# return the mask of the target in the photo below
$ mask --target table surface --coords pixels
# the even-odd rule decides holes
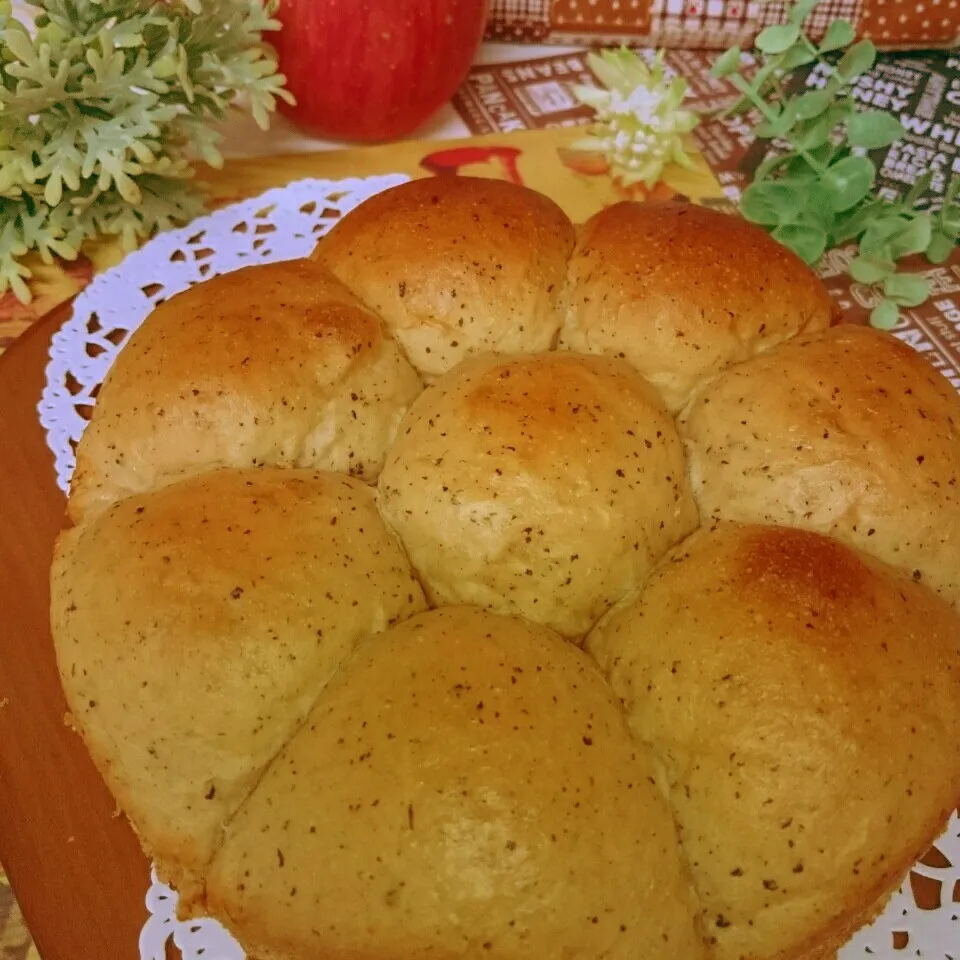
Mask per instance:
[[[3,648],[0,657],[0,855],[43,960],[136,960],[139,934],[147,915],[143,898],[149,884],[149,866],[126,819],[115,814],[115,805],[79,738],[64,725],[65,707],[48,626],[48,570],[54,542],[64,520],[65,499],[55,484],[53,465],[37,415],[51,335],[70,313],[65,306],[35,325],[0,357],[0,630]]]

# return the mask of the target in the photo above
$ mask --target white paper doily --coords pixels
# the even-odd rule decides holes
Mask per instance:
[[[55,459],[58,486],[66,493],[74,466],[74,448],[89,418],[100,383],[125,341],[160,301],[210,277],[257,263],[275,262],[305,256],[341,216],[373,194],[410,179],[397,175],[338,181],[303,180],[218,211],[180,230],[164,233],[124,260],[120,266],[97,277],[76,300],[73,315],[54,337],[39,414]],[[894,960],[907,957],[928,960],[960,960],[960,818],[955,813],[937,847],[940,856],[924,858],[875,924],[860,931],[840,953],[838,960]],[[139,941],[140,960],[165,960],[169,941],[181,951],[184,960],[245,960],[242,948],[219,923],[209,918],[182,923],[176,919],[177,894],[152,875],[146,902],[150,915]]]

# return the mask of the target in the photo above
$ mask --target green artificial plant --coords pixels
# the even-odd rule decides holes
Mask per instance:
[[[934,181],[929,171],[902,200],[886,200],[875,191],[877,170],[867,152],[891,145],[906,134],[899,120],[883,111],[857,108],[851,93],[854,82],[874,66],[877,51],[870,40],[855,41],[855,27],[846,20],[834,20],[818,44],[805,35],[802,24],[821,0],[799,0],[787,4],[788,22],[763,29],[754,42],[760,54],[758,70],[746,72],[739,47],[726,51],[712,68],[715,76],[729,78],[742,97],[728,112],[741,113],[755,110],[762,118],[752,133],[776,145],[755,172],[740,201],[741,212],[813,265],[827,249],[854,243],[857,252],[848,269],[855,281],[876,286],[881,298],[871,315],[871,324],[888,330],[897,324],[900,308],[920,305],[931,295],[928,281],[920,275],[900,272],[900,260],[912,254],[924,254],[932,264],[946,261],[960,237],[960,176],[947,183],[939,210],[918,208],[918,203]],[[788,80],[795,69],[819,62],[826,77],[823,88],[790,93]]]
[[[239,101],[245,102],[263,129],[280,96],[290,101],[272,51],[262,40],[263,33],[280,28],[273,15],[278,0],[33,0],[33,23],[23,23],[12,16],[10,0],[0,0],[0,294],[9,289],[24,302],[30,299],[25,255],[36,251],[44,261],[76,258],[84,241],[99,236],[118,236],[127,250],[159,230],[189,221],[203,210],[203,195],[191,184],[195,157],[220,167],[219,136],[212,125]]]

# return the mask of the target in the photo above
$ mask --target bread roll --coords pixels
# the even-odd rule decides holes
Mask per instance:
[[[668,772],[671,803],[702,905],[702,924],[716,960],[793,960],[830,956],[870,916],[939,833],[960,793],[960,618],[948,605],[909,577],[818,534],[786,528],[722,524],[700,530],[669,555],[640,596],[624,603],[593,631],[586,642],[625,704],[635,736],[652,745]]]
[[[696,526],[697,517],[686,479],[682,450],[673,422],[654,391],[624,360],[553,353],[527,357],[483,357],[467,361],[423,393],[403,422],[379,481],[380,505],[384,517],[398,533],[433,603],[470,603],[544,623],[570,638],[581,637],[609,606],[643,579],[655,560]]]
[[[863,327],[843,326],[815,336],[801,338],[724,373],[703,390],[680,419],[695,494],[703,516],[750,522],[771,522],[810,529],[836,537],[912,574],[955,604],[960,603],[960,395],[920,355],[890,335]]]
[[[828,326],[832,309],[817,278],[760,231],[735,218],[675,204],[618,205],[593,217],[580,237],[552,200],[506,182],[431,177],[376,196],[345,217],[308,260],[242,270],[198,285],[160,306],[119,354],[80,445],[69,510],[79,524],[58,542],[52,578],[52,632],[72,723],[188,917],[208,912],[227,923],[250,960],[826,960],[876,912],[960,798],[960,613],[927,586],[960,605],[960,397],[918,356],[886,334]]]
[[[252,267],[199,284],[161,304],[136,331],[108,373],[77,452],[77,465],[71,488],[70,511],[76,521],[120,498],[209,469],[267,464],[332,469],[374,481],[400,418],[421,388],[420,380],[374,316],[319,264],[295,261]]]
[[[314,255],[381,315],[415,367],[429,380],[447,372],[466,357],[481,352],[524,353],[550,350],[562,320],[556,308],[575,231],[560,207],[543,195],[506,182],[460,177],[414,181],[373,196],[346,216],[321,240]]]
[[[704,956],[670,814],[646,750],[631,738],[619,706],[592,661],[545,628],[468,608],[446,608],[412,618],[362,646],[321,695],[303,727],[282,751],[234,821],[212,867],[208,903],[255,955],[265,958],[344,960],[372,957],[394,960],[461,957],[638,960],[695,960]]]
[[[622,202],[598,212],[584,227],[569,265],[569,281],[565,296],[561,347],[585,353],[609,354],[627,359],[659,390],[671,410],[677,411],[702,379],[801,333],[827,328],[835,309],[823,284],[797,256],[771,238],[765,231],[740,218],[690,204],[671,202]]]
[[[264,767],[298,727],[325,683],[358,640],[426,607],[421,591],[398,544],[379,519],[370,488],[343,475],[266,468],[246,471],[216,471],[121,501],[89,523],[60,536],[52,574],[52,629],[62,681],[73,719],[111,790],[164,872],[188,902],[220,838],[221,826],[240,805]]]

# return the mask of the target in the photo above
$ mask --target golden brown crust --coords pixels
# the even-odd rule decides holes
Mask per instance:
[[[268,464],[341,470],[374,481],[400,418],[421,388],[419,379],[375,317],[324,268],[307,260],[252,267],[212,279],[162,303],[133,335],[105,379],[90,423],[80,440],[69,508],[76,521],[122,497],[210,469]]]
[[[382,317],[414,366],[429,380],[443,374],[465,358],[482,352],[527,353],[550,350],[560,325],[557,304],[574,238],[574,228],[559,207],[543,195],[506,182],[462,177],[416,180],[376,195],[347,215],[320,242],[314,255]]]
[[[960,397],[944,377],[916,352],[888,334],[861,327],[840,326],[818,335],[801,338],[725,372],[703,389],[679,419],[694,490],[703,517],[791,525],[835,536],[917,577],[955,604],[960,603]]]
[[[230,827],[210,874],[209,903],[254,951],[265,945],[287,960],[327,957],[390,960],[449,957],[695,960],[703,955],[672,820],[647,752],[632,740],[618,704],[592,661],[545,628],[471,608],[452,607],[416,616],[363,645],[322,694],[303,727],[278,757]]]
[[[671,778],[671,802],[702,905],[702,923],[718,960],[799,960],[843,942],[898,882],[946,822],[960,792],[960,619],[950,606],[907,577],[828,538],[792,528],[722,524],[700,530],[671,553],[640,595],[621,605],[591,633],[586,642],[626,706],[635,735],[653,746]]]
[[[825,329],[836,310],[823,284],[795,255],[771,238],[765,231],[737,217],[689,204],[673,202],[621,202],[596,213],[583,229],[570,262],[560,346],[584,353],[603,353],[626,358],[661,392],[670,410],[678,410],[698,383],[732,364],[769,349],[799,333]]]
[[[112,369],[80,446],[70,509],[79,524],[58,543],[52,583],[52,628],[72,722],[188,918],[214,909],[258,960],[520,960],[826,960],[882,906],[960,795],[958,617],[925,584],[960,599],[960,399],[924,361],[885,334],[824,329],[833,311],[818,279],[759,229],[685,204],[616,204],[576,231],[552,201],[512,184],[450,177],[421,180],[374,197],[342,220],[309,260],[254,268],[206,282],[165,303],[141,326]],[[782,528],[720,525],[669,549],[698,525],[694,485],[709,524],[713,515],[773,518]],[[577,641],[614,602],[623,601],[589,639],[616,690],[582,653],[536,620]],[[905,576],[801,527],[827,530],[908,570]],[[383,517],[400,532],[433,601],[476,604],[423,613],[427,601],[409,559]],[[688,461],[672,413],[693,392],[682,413]]]
[[[696,527],[697,518],[686,480],[681,446],[672,420],[652,388],[626,363],[612,358],[556,353],[525,357],[481,357],[466,362],[425,391],[402,424],[379,483],[381,512],[399,535],[433,603],[473,603],[549,625],[569,638],[580,638],[613,602],[640,583],[663,552]]]
[[[426,607],[401,548],[379,519],[370,488],[344,475],[266,468],[247,471],[219,470],[119,502],[91,522],[61,535],[52,572],[51,625],[64,689],[75,723],[120,805],[169,876],[195,884],[220,840],[221,825],[234,813],[266,764],[292,734],[333,672],[359,639]]]

